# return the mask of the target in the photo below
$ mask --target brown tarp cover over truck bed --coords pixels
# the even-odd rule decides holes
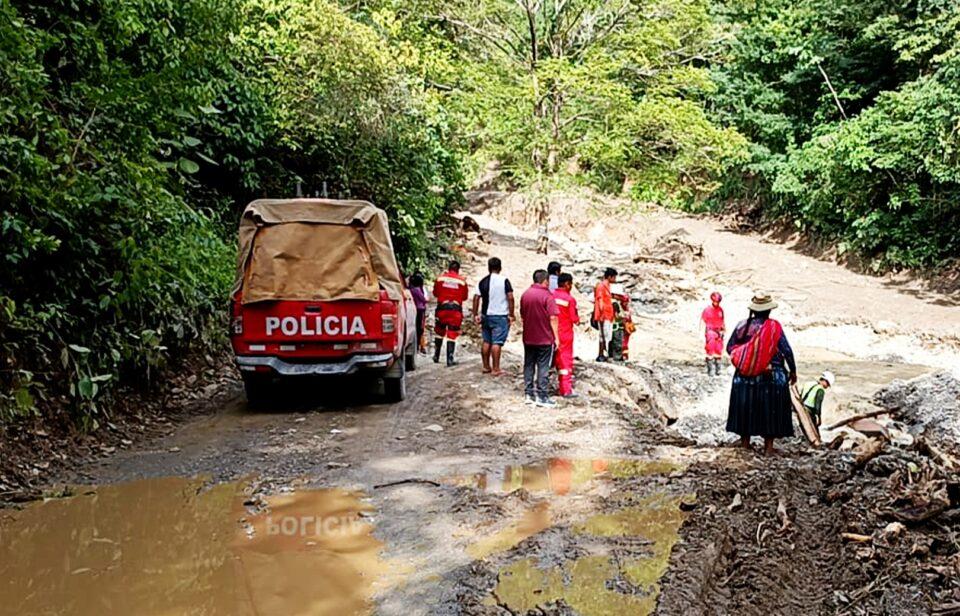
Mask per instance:
[[[391,299],[402,301],[404,288],[389,232],[386,213],[368,202],[318,199],[263,200],[255,200],[246,207],[240,222],[237,272],[234,293],[242,288],[244,304],[270,300],[292,300],[323,301],[347,299],[378,300],[379,288],[385,289]]]

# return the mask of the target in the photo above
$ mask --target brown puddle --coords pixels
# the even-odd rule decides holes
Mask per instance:
[[[582,616],[599,616],[619,614],[650,614],[655,610],[659,589],[658,581],[667,570],[672,549],[679,538],[679,530],[685,517],[679,506],[685,497],[657,495],[640,500],[638,504],[607,514],[596,515],[573,527],[574,534],[610,540],[615,548],[617,538],[639,538],[647,543],[640,555],[631,556],[620,553],[592,554],[564,561],[560,566],[541,567],[535,557],[524,558],[501,569],[493,595],[487,600],[488,604],[506,606],[516,613],[526,613],[540,605],[562,600]]]
[[[293,614],[345,615],[369,613],[372,593],[392,567],[379,557],[383,544],[371,535],[372,526],[362,521],[361,514],[371,509],[354,493],[341,490],[308,490],[266,498],[267,511],[252,516],[244,507],[244,482],[215,485],[206,490],[200,479],[165,478],[88,489],[73,497],[33,503],[20,511],[0,511],[0,604],[7,613],[24,614],[252,615]]]
[[[466,551],[473,559],[482,559],[496,553],[510,549],[529,537],[550,527],[552,523],[548,503],[541,503],[525,513],[515,522],[494,534],[478,541],[468,546]]]
[[[500,473],[482,473],[452,477],[446,481],[454,485],[472,487],[490,492],[508,493],[522,488],[531,493],[550,493],[562,496],[580,489],[596,479],[609,479],[661,474],[682,470],[682,466],[670,462],[622,459],[609,460],[601,459],[577,459],[551,458],[541,462],[525,465],[506,466]]]

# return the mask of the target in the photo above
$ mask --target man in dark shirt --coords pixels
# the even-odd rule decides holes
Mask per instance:
[[[557,405],[548,395],[548,373],[558,341],[559,311],[554,298],[548,287],[548,273],[543,269],[534,271],[533,285],[522,294],[520,306],[520,310],[523,327],[525,399],[527,403],[549,408]]]

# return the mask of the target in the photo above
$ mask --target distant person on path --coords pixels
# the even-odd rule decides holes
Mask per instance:
[[[463,303],[467,300],[469,293],[466,281],[460,274],[460,263],[454,260],[449,263],[448,270],[436,279],[434,285],[433,294],[437,302],[435,330],[435,346],[433,359],[434,363],[439,363],[444,337],[447,341],[446,354],[446,365],[449,367],[457,364],[454,358],[456,341],[460,333],[463,316]]]
[[[547,271],[548,273],[548,289],[552,292],[556,291],[559,285],[558,279],[562,271],[562,267],[560,263],[552,260],[548,265]]]
[[[834,374],[831,371],[825,370],[817,381],[810,381],[803,386],[800,392],[800,399],[804,407],[807,409],[818,428],[822,425],[822,406],[825,396],[826,390],[832,387],[835,380]]]
[[[417,346],[420,353],[426,353],[426,347],[425,330],[427,302],[426,292],[424,288],[424,279],[422,273],[418,271],[409,277],[408,285],[416,310],[416,324]]]
[[[558,287],[554,293],[555,302],[559,311],[558,320],[558,345],[555,358],[559,380],[559,396],[566,398],[575,397],[573,386],[574,362],[574,335],[575,325],[580,323],[576,300],[571,293],[573,286],[573,279],[571,275],[565,273],[558,276]]]
[[[500,363],[502,348],[507,339],[510,327],[515,318],[515,305],[513,288],[509,280],[501,275],[502,263],[499,258],[493,257],[488,260],[489,274],[480,281],[476,289],[473,300],[473,312],[475,320],[481,326],[482,340],[481,354],[484,373],[489,373],[499,377],[502,373]]]
[[[559,310],[553,295],[548,288],[548,273],[540,268],[533,273],[533,285],[522,294],[520,308],[523,330],[525,402],[544,407],[555,407],[556,403],[550,399],[548,392],[548,372],[554,357],[554,351],[559,342]]]
[[[593,318],[596,323],[599,334],[599,352],[597,362],[606,362],[607,347],[612,338],[613,330],[613,323],[615,316],[612,299],[611,285],[616,283],[618,272],[614,269],[609,267],[605,270],[602,281],[596,285],[594,292],[594,309]]]
[[[704,327],[707,375],[719,376],[721,371],[720,365],[723,353],[723,341],[725,334],[725,321],[724,312],[721,306],[722,296],[719,292],[713,292],[710,296],[711,304],[702,311],[701,320]]]
[[[767,294],[757,294],[751,300],[749,317],[736,326],[727,345],[727,351],[736,368],[732,386],[726,430],[740,435],[742,447],[749,449],[751,436],[763,436],[765,443],[765,454],[775,454],[774,439],[793,436],[792,407],[790,386],[796,383],[797,378],[794,354],[779,322],[770,318],[770,313],[778,304]]]

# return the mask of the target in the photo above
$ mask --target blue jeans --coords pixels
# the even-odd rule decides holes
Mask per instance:
[[[494,345],[503,346],[507,339],[510,327],[507,315],[484,315],[481,324],[483,342]]]

